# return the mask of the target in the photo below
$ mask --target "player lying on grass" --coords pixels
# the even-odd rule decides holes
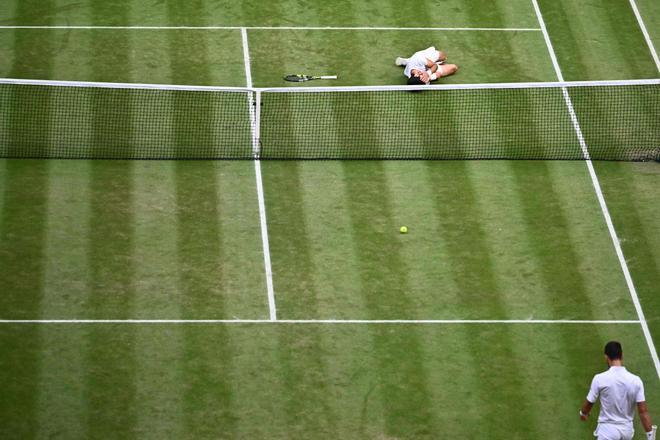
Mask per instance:
[[[621,344],[615,341],[607,342],[604,350],[609,369],[605,372],[594,376],[589,393],[580,410],[580,419],[586,421],[594,404],[599,397],[601,406],[596,430],[593,435],[600,440],[630,440],[634,437],[633,421],[635,405],[636,406],[648,440],[655,440],[656,428],[652,424],[645,399],[643,383],[639,377],[627,371],[622,364],[623,354]]]
[[[418,51],[409,58],[396,57],[395,64],[398,66],[405,66],[404,74],[408,79],[408,85],[415,85],[428,84],[436,79],[454,74],[459,68],[454,64],[445,64],[446,58],[446,53],[435,49],[435,47],[430,47],[424,50]]]

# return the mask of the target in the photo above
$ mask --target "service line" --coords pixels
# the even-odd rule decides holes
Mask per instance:
[[[504,28],[482,27],[389,27],[385,26],[381,27],[361,26],[102,26],[70,25],[18,26],[5,25],[7,26],[0,26],[0,29],[34,29],[97,30],[244,30],[326,30],[331,31],[335,30],[340,31],[350,30],[357,31],[464,31],[507,32],[540,32],[541,28]]]
[[[566,319],[550,320],[487,320],[463,320],[459,319],[453,320],[371,320],[349,319],[281,319],[277,320],[265,319],[57,319],[23,320],[0,320],[0,324],[281,324],[334,325],[365,325],[374,325],[378,324],[387,325],[439,325],[472,324],[490,325],[497,324],[566,325],[613,325],[632,324],[639,325],[640,321],[636,320],[570,320]]]

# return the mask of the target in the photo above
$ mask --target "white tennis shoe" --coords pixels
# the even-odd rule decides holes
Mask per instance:
[[[405,66],[407,63],[405,59],[401,57],[397,57],[395,60],[395,65],[400,66]]]

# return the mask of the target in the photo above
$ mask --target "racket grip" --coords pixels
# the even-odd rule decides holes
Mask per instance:
[[[335,75],[331,75],[333,76],[322,76],[319,78],[324,79],[337,79],[337,76]]]

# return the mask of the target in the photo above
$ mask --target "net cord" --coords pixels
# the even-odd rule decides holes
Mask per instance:
[[[0,78],[0,84],[36,85],[47,86],[133,89],[175,90],[192,91],[251,92],[302,93],[329,92],[343,92],[409,90],[431,90],[508,89],[544,88],[623,86],[640,85],[660,85],[660,78],[632,80],[600,81],[541,82],[499,83],[467,84],[445,84],[416,86],[398,85],[376,86],[321,87],[283,87],[265,88],[243,87],[226,87],[158,84],[96,82],[62,81],[4,78]]]

